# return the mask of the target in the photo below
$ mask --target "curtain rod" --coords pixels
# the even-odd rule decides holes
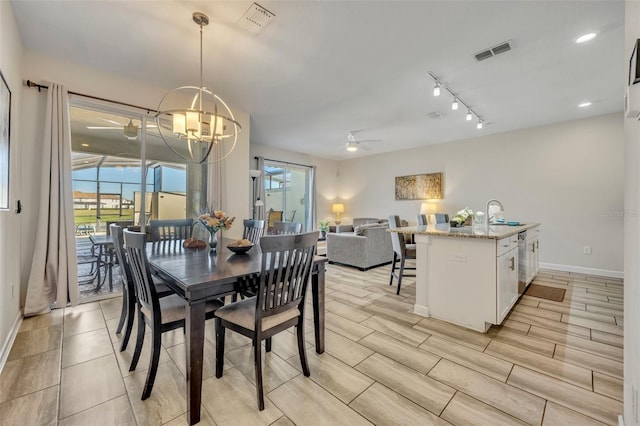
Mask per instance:
[[[78,92],[68,91],[68,93],[74,95],[78,96],[82,96],[90,99],[108,102],[113,103],[124,106],[131,107],[147,111],[147,113],[156,112],[156,110],[149,108],[118,101],[113,100],[95,96],[83,94]],[[48,89],[48,86],[35,83],[29,80],[24,81],[24,85],[30,88],[37,88],[39,92],[43,89]]]
[[[283,161],[274,159],[264,158],[265,161],[270,161],[279,163],[287,165],[293,165],[311,168],[316,166],[297,163]],[[258,160],[261,157],[255,156],[254,159]]]

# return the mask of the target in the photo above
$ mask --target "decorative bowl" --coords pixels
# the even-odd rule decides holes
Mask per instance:
[[[235,254],[246,254],[250,249],[254,247],[254,244],[247,245],[243,246],[239,246],[230,244],[226,246],[228,247],[227,248]]]

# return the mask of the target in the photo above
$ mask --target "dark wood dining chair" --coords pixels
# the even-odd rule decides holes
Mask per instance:
[[[123,232],[123,228],[116,224],[111,224],[109,228],[118,265],[123,286],[123,296],[121,314],[118,325],[116,330],[116,334],[120,334],[124,326],[125,333],[121,341],[120,350],[122,353],[127,348],[133,326],[134,316],[136,303],[135,286],[124,247]],[[152,277],[158,297],[165,297],[176,293],[158,278],[154,276]]]
[[[273,223],[276,235],[298,234],[302,232],[302,223],[291,222],[277,221]]]
[[[261,220],[245,219],[243,221],[244,229],[242,238],[249,240],[254,244],[258,244],[260,238],[265,234],[266,228],[266,220]]]
[[[318,231],[302,234],[267,236],[261,238],[262,262],[257,295],[225,306],[216,311],[216,377],[220,378],[223,374],[225,332],[227,328],[252,339],[254,354],[257,399],[259,410],[264,410],[264,401],[262,371],[262,340],[269,339],[276,334],[295,326],[297,333],[298,350],[304,375],[308,377],[310,372],[306,356],[304,333],[304,317],[305,297],[318,238]]]
[[[162,247],[168,249],[174,249],[181,246],[183,240],[192,237],[192,233],[194,222],[190,217],[189,219],[173,219],[153,220],[149,221],[151,242],[158,244],[162,244]]]
[[[392,232],[391,237],[393,249],[394,252],[389,285],[392,285],[394,277],[397,279],[398,283],[397,293],[399,296],[403,276],[416,277],[415,273],[410,275],[405,273],[405,270],[414,270],[417,268],[404,266],[407,259],[416,259],[416,244],[407,244],[403,233],[396,232]],[[399,216],[395,215],[391,215],[389,218],[389,223],[391,228],[397,228],[401,226],[401,222]],[[398,273],[395,272],[398,261],[400,265]]]
[[[185,301],[176,294],[160,298],[153,283],[145,249],[146,234],[125,230],[123,234],[131,272],[135,286],[135,292],[137,301],[138,325],[136,345],[129,371],[134,371],[139,360],[144,340],[146,326],[151,327],[152,341],[152,347],[147,376],[141,399],[145,400],[150,396],[157,372],[161,347],[161,337],[162,333],[185,326]],[[206,319],[213,318],[215,310],[221,307],[222,303],[217,300],[206,301]]]

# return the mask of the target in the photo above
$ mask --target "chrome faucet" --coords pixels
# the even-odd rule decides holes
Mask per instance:
[[[485,214],[485,227],[488,232],[489,228],[489,225],[491,221],[489,215],[489,208],[492,204],[496,204],[500,206],[501,211],[504,211],[504,208],[500,201],[499,201],[495,199],[492,199],[487,202]]]

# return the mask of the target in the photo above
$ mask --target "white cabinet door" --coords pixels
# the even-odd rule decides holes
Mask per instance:
[[[515,303],[518,297],[518,249],[515,248],[497,257],[497,265],[496,319],[496,324],[500,324]]]
[[[536,236],[535,238],[527,239],[526,243],[527,257],[527,265],[526,269],[527,273],[527,278],[526,282],[528,284],[533,280],[539,269],[539,258],[538,254],[539,240]]]

